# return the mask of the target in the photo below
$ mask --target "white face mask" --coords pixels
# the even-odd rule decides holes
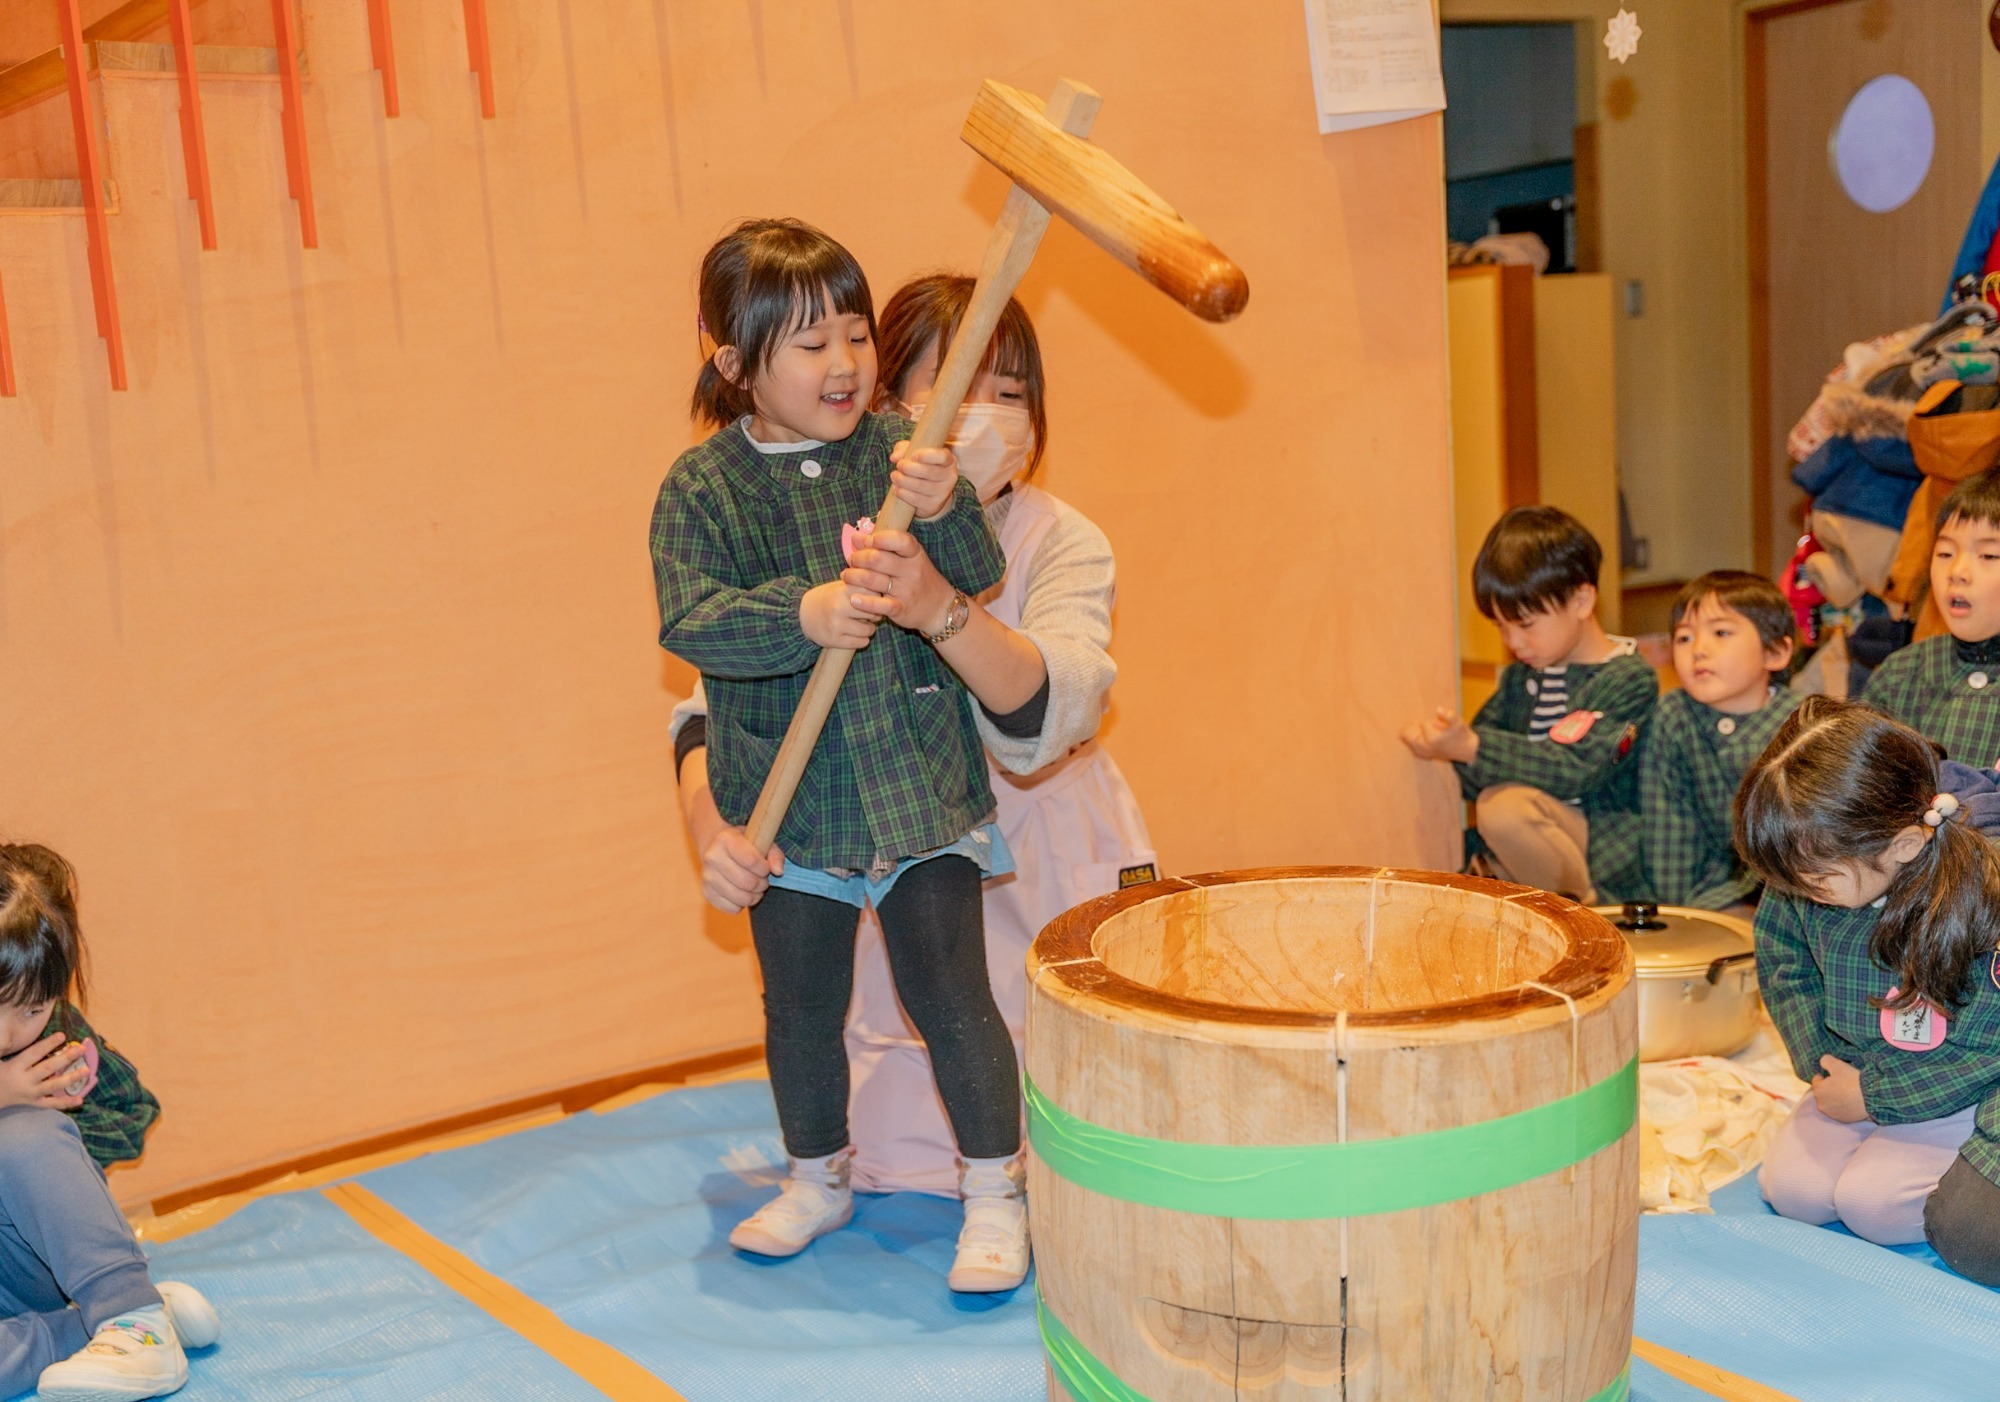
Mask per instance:
[[[1032,422],[1026,408],[992,403],[964,404],[955,419],[948,440],[957,459],[960,472],[971,482],[982,504],[992,501],[1008,483],[1024,471],[1035,442]],[[925,404],[921,402],[904,406],[913,420],[920,415]]]

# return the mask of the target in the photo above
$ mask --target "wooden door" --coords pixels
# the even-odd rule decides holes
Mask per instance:
[[[1848,343],[1932,318],[1985,175],[1979,156],[1981,50],[1986,45],[1985,0],[1803,0],[1747,15],[1746,82],[1752,319],[1753,497],[1759,569],[1781,566],[1793,550],[1802,496],[1791,482],[1785,438]],[[1868,80],[1894,72],[1916,83],[1930,103],[1936,135],[1930,170],[1909,202],[1887,213],[1867,213],[1843,191],[1829,154],[1829,140],[1852,96]]]

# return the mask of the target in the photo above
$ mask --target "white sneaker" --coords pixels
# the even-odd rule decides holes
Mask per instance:
[[[219,1316],[213,1306],[201,1292],[184,1282],[162,1281],[155,1284],[162,1297],[175,1331],[184,1348],[205,1348],[216,1342],[221,1331]]]
[[[963,1293],[992,1293],[1012,1290],[1024,1282],[1031,1258],[1023,1166],[1018,1156],[1003,1165],[961,1163],[961,1184],[965,1216],[948,1282],[952,1291]]]
[[[67,1359],[49,1366],[40,1375],[38,1396],[46,1402],[130,1402],[167,1395],[180,1389],[188,1380],[188,1363],[165,1306],[124,1313],[100,1325],[87,1346]]]
[[[850,1223],[854,1207],[849,1175],[854,1152],[851,1147],[823,1160],[792,1160],[792,1170],[778,1196],[732,1230],[728,1242],[737,1249],[778,1259],[796,1255],[815,1239]]]

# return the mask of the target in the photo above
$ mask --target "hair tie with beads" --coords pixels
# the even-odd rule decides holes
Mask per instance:
[[[1959,811],[1960,803],[1954,795],[1947,793],[1940,793],[1934,796],[1929,807],[1923,816],[1924,824],[1934,829],[1939,827],[1948,819]]]

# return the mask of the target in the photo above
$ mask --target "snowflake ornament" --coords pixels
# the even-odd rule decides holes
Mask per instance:
[[[1604,43],[1611,58],[1622,65],[1635,54],[1642,32],[1635,13],[1629,12],[1621,7],[1617,13],[1608,23]]]

